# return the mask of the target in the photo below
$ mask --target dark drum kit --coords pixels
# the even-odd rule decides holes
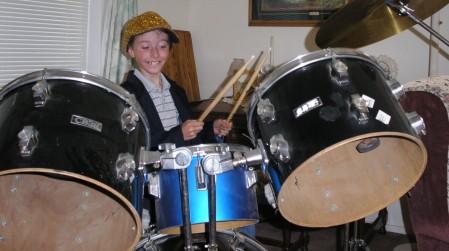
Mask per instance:
[[[419,135],[425,132],[425,125],[418,114],[404,112],[399,102],[404,93],[401,85],[371,56],[351,48],[369,44],[400,32],[428,17],[446,5],[449,1],[403,1],[353,0],[330,17],[320,28],[315,40],[322,50],[299,56],[273,69],[261,79],[260,85],[251,95],[247,113],[247,129],[255,147],[222,143],[179,147],[170,143],[159,145],[159,150],[150,149],[150,135],[149,120],[133,96],[119,86],[103,78],[81,71],[47,69],[27,74],[11,82],[0,91],[0,227],[0,250],[7,250],[220,250],[265,250],[261,243],[238,229],[255,225],[259,219],[256,189],[258,171],[266,175],[273,190],[272,203],[289,223],[306,227],[330,227],[356,221],[386,207],[405,194],[419,179],[427,164],[427,153]],[[150,196],[154,203],[154,224],[142,224],[145,195]],[[446,43],[444,39],[428,27],[430,31]]]

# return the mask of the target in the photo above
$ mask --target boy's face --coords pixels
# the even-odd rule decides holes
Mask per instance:
[[[159,74],[169,57],[170,47],[169,41],[168,34],[158,30],[154,30],[136,36],[132,45],[128,49],[128,53],[134,58],[138,68],[141,73],[151,80],[154,77],[159,77]]]

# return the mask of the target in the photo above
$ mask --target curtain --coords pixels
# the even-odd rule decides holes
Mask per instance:
[[[137,15],[137,0],[106,0],[104,10],[104,23],[103,27],[105,27],[102,33],[102,61],[103,77],[117,84],[119,84],[124,81],[124,77],[130,68],[132,63],[121,53],[120,48],[121,31],[125,23],[131,18]]]

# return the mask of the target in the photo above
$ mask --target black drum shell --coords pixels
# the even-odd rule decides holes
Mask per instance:
[[[138,171],[139,163],[139,152],[141,148],[149,149],[149,129],[147,120],[141,108],[130,94],[118,85],[100,77],[84,72],[54,69],[48,69],[25,75],[13,81],[3,88],[0,94],[0,176],[2,182],[2,197],[9,202],[0,208],[6,221],[9,221],[9,228],[3,232],[5,239],[2,247],[13,248],[14,242],[22,242],[22,238],[26,238],[27,247],[41,245],[49,249],[61,249],[60,245],[75,246],[81,249],[91,250],[107,248],[109,250],[132,250],[141,235],[141,220],[134,205],[139,205],[142,195],[142,190],[133,180],[142,180]],[[37,145],[29,156],[20,155],[18,134],[26,126],[33,126],[37,133]],[[133,177],[122,179],[117,174],[116,161],[121,153],[131,155],[134,160],[136,170]],[[32,89],[37,82],[44,79],[50,92],[44,105],[36,107]],[[122,130],[121,116],[125,108],[132,108],[139,116],[135,129],[129,132]],[[23,231],[24,227],[22,222],[27,222],[27,228],[39,230],[41,222],[51,215],[45,232],[54,233],[55,242],[34,233],[29,235]],[[101,125],[101,129],[73,123],[72,116],[80,116]],[[77,233],[59,229],[70,225],[82,232]],[[98,222],[102,222],[103,235],[98,236]],[[29,203],[41,206],[31,212]],[[116,230],[116,224],[124,225],[124,229]],[[16,207],[16,214],[10,212],[9,207]],[[114,232],[121,233],[121,237],[114,236]],[[13,205],[25,200],[26,204]],[[13,235],[21,231],[24,235]],[[55,224],[53,220],[64,221]]]
[[[0,104],[0,149],[2,153],[0,157],[0,165],[5,169],[32,167],[48,168],[72,172],[92,178],[113,188],[132,201],[132,193],[129,182],[118,180],[115,168],[115,163],[119,153],[138,153],[140,148],[146,145],[146,129],[143,123],[138,123],[137,128],[129,133],[122,130],[121,121],[121,114],[125,108],[131,106],[126,100],[116,95],[106,86],[98,86],[88,83],[85,76],[77,79],[66,77],[64,71],[55,71],[59,78],[47,80],[51,94],[43,107],[35,107],[31,89],[36,80],[25,83],[19,80],[16,88],[3,94]],[[33,125],[38,133],[38,145],[30,156],[20,156],[17,136],[24,126]],[[94,120],[102,124],[101,132],[71,123],[71,115],[77,115]],[[39,71],[30,75],[39,75]]]
[[[416,182],[423,172],[427,158],[427,152],[407,117],[390,85],[396,83],[373,58],[357,50],[341,48],[323,50],[300,56],[278,67],[262,81],[259,88],[252,97],[248,111],[248,130],[253,140],[261,139],[270,158],[269,171],[275,187],[281,185],[277,200],[281,213],[287,220],[299,225],[313,227],[325,227],[342,224],[359,219],[385,207],[401,196]],[[352,105],[352,95],[367,96],[375,101],[373,107],[368,108],[368,121],[363,123],[358,120],[359,110]],[[288,147],[288,158],[276,155],[270,142],[273,137],[281,134]],[[269,122],[258,114],[258,105],[267,100],[274,106],[275,121]],[[379,138],[380,145],[366,152],[357,152],[356,148],[366,139]],[[319,98],[323,104],[307,110],[298,117],[295,117],[295,109]],[[337,59],[347,66],[347,80],[341,77],[333,70],[332,65]],[[359,207],[353,207],[354,203],[364,200],[369,197],[375,198]],[[385,121],[385,114],[391,117]],[[394,167],[389,169],[391,162]]]
[[[404,132],[416,136],[399,102],[385,82],[388,77],[382,69],[367,58],[356,55],[345,55],[339,56],[334,57],[344,62],[348,66],[349,84],[339,84],[337,80],[332,74],[331,65],[332,61],[330,57],[317,58],[315,61],[311,60],[302,65],[300,61],[294,62],[281,66],[273,75],[278,74],[278,78],[261,90],[260,99],[269,99],[276,109],[275,115],[276,121],[270,124],[265,123],[256,113],[257,106],[253,104],[248,114],[249,131],[253,138],[262,138],[268,141],[273,135],[282,134],[289,144],[290,154],[289,166],[296,167],[318,152],[334,144],[358,135],[385,131]],[[357,111],[351,108],[350,99],[352,94],[364,94],[375,99],[376,110],[381,110],[391,116],[390,124],[384,124],[375,118],[376,113],[370,112],[369,123],[361,124],[357,119]],[[316,97],[320,97],[324,105],[313,110],[296,119],[293,110]],[[284,179],[289,175],[288,171],[283,175]],[[323,115],[325,109],[329,111],[327,115]],[[278,71],[283,71],[282,76]]]

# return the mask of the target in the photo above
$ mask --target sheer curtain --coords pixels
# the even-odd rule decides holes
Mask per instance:
[[[103,77],[119,85],[124,79],[125,74],[130,68],[130,61],[125,56],[121,54],[120,48],[121,30],[124,24],[131,18],[137,15],[137,0],[106,0],[104,4],[104,29],[102,35],[102,61]]]

